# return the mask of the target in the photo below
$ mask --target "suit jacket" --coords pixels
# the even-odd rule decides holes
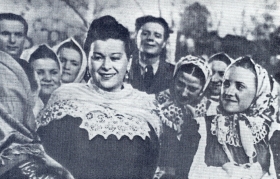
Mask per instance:
[[[133,87],[134,88],[145,92],[149,94],[155,94],[165,90],[169,88],[172,81],[174,68],[174,65],[165,62],[165,59],[160,59],[160,61],[158,69],[154,76],[154,80],[150,87],[146,89],[144,83],[144,79],[142,75],[141,74],[141,67],[139,63],[139,58],[137,54],[136,58],[133,58],[131,68],[129,74],[129,81]]]

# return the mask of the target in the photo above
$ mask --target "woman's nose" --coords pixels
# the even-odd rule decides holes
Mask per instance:
[[[70,62],[67,61],[65,62],[63,67],[65,68],[63,69],[70,70]]]
[[[229,87],[224,90],[224,93],[227,95],[233,96],[235,93],[235,89],[233,85],[230,85]]]
[[[110,58],[105,58],[103,62],[102,67],[107,70],[111,68],[112,66],[112,62]]]
[[[186,88],[184,88],[182,92],[182,97],[188,97],[189,93],[189,90]]]
[[[213,75],[211,79],[211,82],[217,82],[221,81],[221,80],[218,74],[217,73],[213,74]]]
[[[153,41],[154,39],[154,35],[153,34],[149,34],[147,38],[148,40]]]
[[[51,81],[51,75],[49,73],[45,73],[43,80],[46,81]]]

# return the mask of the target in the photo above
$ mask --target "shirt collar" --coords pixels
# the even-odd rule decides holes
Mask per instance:
[[[147,65],[140,57],[139,62],[139,64],[141,68],[141,74],[142,76],[145,72],[145,69]],[[159,62],[161,60],[156,61],[156,63],[150,65],[153,67],[153,74],[155,75],[157,71],[159,66]]]

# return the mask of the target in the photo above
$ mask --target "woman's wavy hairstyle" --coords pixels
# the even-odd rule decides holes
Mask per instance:
[[[84,45],[84,50],[87,56],[89,56],[91,45],[94,41],[99,40],[116,39],[123,41],[125,45],[125,51],[128,58],[129,58],[131,53],[130,44],[131,43],[130,36],[128,29],[119,23],[118,23],[114,17],[107,15],[94,20],[92,22],[89,28],[86,39]]]

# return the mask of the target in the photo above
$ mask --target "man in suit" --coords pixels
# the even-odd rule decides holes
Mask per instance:
[[[141,91],[145,91],[149,94],[154,94],[164,90],[168,89],[171,83],[174,69],[174,66],[166,62],[166,44],[169,37],[170,31],[167,22],[163,18],[150,16],[144,16],[136,19],[136,28],[137,36],[136,40],[138,51],[133,54],[132,64],[129,73],[129,80],[133,87]]]
[[[36,82],[33,69],[31,67],[25,60],[20,59],[20,57],[24,48],[24,43],[27,36],[28,26],[27,22],[26,21],[22,16],[11,13],[0,13],[0,50],[8,54],[14,58],[21,66],[24,70],[28,77],[31,86],[31,90],[34,91],[38,88],[37,82]]]

